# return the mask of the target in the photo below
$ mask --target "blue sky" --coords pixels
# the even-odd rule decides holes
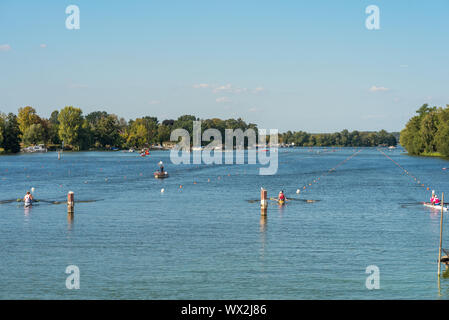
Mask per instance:
[[[218,117],[223,118],[240,117],[261,127],[314,132],[331,132],[345,129],[398,131],[423,103],[441,106],[449,104],[449,0],[419,1],[414,0],[376,1],[347,0],[337,1],[189,1],[96,1],[92,0],[54,1],[17,1],[1,0],[0,5],[0,112],[16,112],[20,106],[32,105],[42,115],[48,117],[53,110],[69,105],[81,107],[86,114],[96,110],[104,110],[129,119],[146,115],[156,116],[161,120],[185,114],[193,114],[202,118]],[[380,30],[365,29],[365,7],[376,4],[380,9]],[[67,30],[65,7],[75,3],[80,9],[80,30]]]

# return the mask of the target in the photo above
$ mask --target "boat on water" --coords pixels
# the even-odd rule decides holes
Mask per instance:
[[[424,201],[423,205],[426,207],[433,208],[431,209],[440,210],[441,212],[442,206],[440,205],[434,205],[430,203],[425,203]],[[448,211],[448,208],[447,207],[443,207],[443,211]]]
[[[280,205],[284,205],[285,204],[285,200],[278,200],[278,204]]]
[[[30,146],[28,147],[23,149],[23,152],[33,153],[37,153],[42,152],[44,153],[48,151],[44,144],[40,144],[36,146]]]
[[[156,179],[160,179],[167,178],[168,176],[168,172],[166,171],[163,172],[157,171],[155,173],[154,171],[154,176]]]

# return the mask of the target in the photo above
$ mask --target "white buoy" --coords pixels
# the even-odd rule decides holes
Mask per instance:
[[[300,189],[297,189],[296,192],[298,195],[300,193]]]
[[[161,190],[161,193],[164,193],[165,189],[163,187]]]
[[[31,193],[34,193],[35,189],[33,186],[31,189]]]

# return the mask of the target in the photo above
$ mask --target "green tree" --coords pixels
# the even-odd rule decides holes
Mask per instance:
[[[5,130],[5,120],[6,116],[5,115],[0,113],[0,146],[2,146],[4,140]]]
[[[81,109],[68,106],[61,110],[58,116],[59,126],[59,137],[66,145],[70,145],[78,149],[80,148],[80,135],[82,128],[83,122],[83,118]]]
[[[438,117],[435,111],[431,111],[422,117],[421,122],[419,134],[424,145],[424,151],[430,153],[436,152],[436,145],[434,140],[438,129]]]
[[[41,122],[41,118],[36,114],[36,110],[30,106],[27,106],[23,108],[19,108],[18,113],[17,119],[21,133],[24,134],[29,127],[34,124],[37,124]]]
[[[56,110],[52,112],[50,117],[48,121],[49,122],[48,129],[48,141],[53,144],[60,144],[61,142],[60,138],[59,137],[59,121],[58,119],[59,111]]]
[[[43,124],[37,123],[39,124],[33,124],[27,128],[23,134],[23,138],[22,139],[24,143],[24,144],[28,145],[32,144],[34,145],[45,142],[46,135],[45,128],[41,125]]]
[[[162,146],[162,143],[170,140],[171,130],[171,126],[169,126],[161,124],[160,126],[159,124],[158,130],[157,139],[160,145],[161,144]]]
[[[21,134],[19,126],[16,115],[10,112],[6,117],[4,121],[4,130],[2,147],[6,153],[16,153],[20,151],[20,134]]]

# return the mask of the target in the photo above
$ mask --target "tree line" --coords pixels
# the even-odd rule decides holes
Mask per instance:
[[[345,129],[344,131],[333,133],[324,133],[314,134],[301,131],[295,132],[289,131],[280,135],[280,141],[286,144],[290,144],[294,143],[295,146],[321,146],[358,147],[372,147],[381,145],[390,146],[394,146],[398,143],[395,135],[384,130],[377,132],[360,132],[356,130],[351,132]]]
[[[192,115],[184,115],[175,120],[171,119],[160,121],[156,117],[148,116],[127,121],[114,114],[110,114],[104,111],[97,111],[84,115],[81,109],[72,106],[68,106],[60,110],[53,111],[48,119],[39,116],[33,107],[27,106],[18,110],[18,114],[10,113],[8,115],[0,114],[0,148],[3,148],[5,153],[16,153],[20,151],[22,146],[42,144],[49,146],[62,146],[66,149],[75,150],[104,150],[114,148],[143,148],[169,141],[172,130],[179,128],[186,129],[192,137],[193,121],[200,119]],[[202,131],[211,128],[219,129],[224,137],[225,129],[239,129],[246,130],[250,128],[257,130],[256,124],[247,123],[241,119],[229,119],[225,120],[214,118],[202,120]]]
[[[193,115],[183,115],[175,119],[168,119],[161,122],[155,117],[149,116],[133,119],[128,121],[114,114],[110,114],[104,111],[97,111],[84,115],[81,109],[71,106],[67,106],[60,110],[53,111],[48,119],[39,116],[34,108],[29,106],[18,109],[18,114],[10,113],[6,115],[0,113],[0,147],[7,153],[17,153],[24,147],[31,145],[44,144],[48,146],[61,147],[72,150],[105,150],[113,148],[143,148],[169,141],[171,132],[175,129],[181,128],[187,130],[193,140],[193,121],[201,120]],[[396,139],[393,134],[388,133],[384,130],[377,132],[364,132],[343,130],[342,132],[327,134],[312,134],[301,131],[295,132],[290,131],[279,134],[279,142],[299,146],[351,146],[355,147],[385,145],[396,145]],[[240,129],[244,131],[248,129],[254,129],[257,135],[258,130],[257,125],[252,123],[247,123],[240,118],[223,120],[216,118],[202,120],[201,126],[202,132],[210,128],[218,129],[224,138],[226,129]],[[204,141],[202,145],[210,143]]]
[[[401,145],[406,149],[409,154],[414,155],[439,155],[449,157],[449,105],[446,105],[446,108],[440,107],[431,107],[427,104],[424,104],[416,111],[417,115],[413,116],[407,123],[405,128],[401,131],[400,140]]]

